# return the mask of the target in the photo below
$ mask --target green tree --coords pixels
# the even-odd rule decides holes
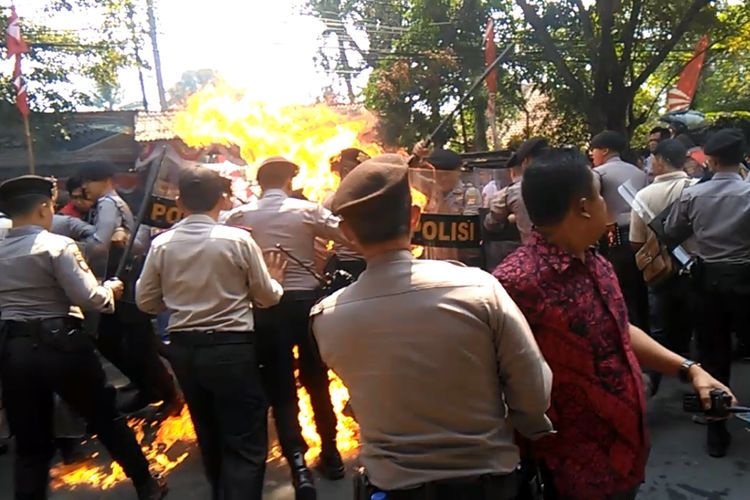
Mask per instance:
[[[170,107],[184,102],[188,97],[201,89],[208,84],[218,80],[218,74],[215,70],[209,69],[201,69],[199,70],[191,70],[183,72],[179,81],[168,91],[169,97],[168,103]]]
[[[117,72],[122,68],[135,65],[134,51],[143,40],[140,31],[127,14],[128,10],[137,7],[137,0],[48,0],[44,9],[49,15],[62,14],[75,14],[82,17],[88,16],[102,21],[96,30],[87,30],[83,33],[66,30],[57,30],[28,18],[21,18],[22,33],[30,48],[29,53],[23,56],[23,72],[28,85],[29,104],[32,110],[54,112],[70,111],[83,106],[96,106],[101,89],[115,89],[119,87]],[[8,111],[15,100],[15,90],[12,85],[11,75],[1,75],[0,81],[0,111]],[[0,29],[5,32],[9,10],[0,19]],[[1,55],[5,56],[5,44]]]

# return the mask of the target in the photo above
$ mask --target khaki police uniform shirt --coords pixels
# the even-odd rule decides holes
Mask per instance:
[[[252,304],[261,307],[270,307],[278,303],[283,293],[281,286],[270,277],[260,249],[247,231],[219,224],[207,215],[196,214],[187,217],[171,230],[161,234],[153,240],[141,276],[136,285],[136,303],[145,313],[156,314],[166,309],[173,311],[168,324],[168,331],[216,331],[249,332],[254,329]]]
[[[710,181],[700,183],[686,189],[680,198],[679,202],[674,205],[665,223],[665,232],[671,238],[677,241],[682,241],[695,234],[695,254],[708,263],[750,263],[750,184],[744,182],[738,172],[717,172]]]
[[[340,243],[334,242],[333,248],[333,252],[337,255],[339,259],[344,261],[351,260],[360,260],[364,258],[359,252],[350,248],[346,245]],[[323,203],[323,207],[329,210],[331,210],[333,195],[332,193]],[[324,247],[329,242],[320,239],[319,243],[322,243]]]
[[[99,285],[74,241],[66,237],[53,234],[38,226],[24,226],[12,229],[0,244],[0,312],[2,320],[26,321],[37,319],[59,318],[68,316],[83,319],[82,310],[114,311],[114,299],[111,289]]]
[[[648,210],[649,221],[656,217],[675,201],[679,199],[684,189],[697,183],[697,179],[691,179],[684,171],[678,171],[656,176],[653,183],[638,192],[635,198],[638,203]],[[656,237],[655,233],[649,229],[647,224],[636,211],[632,209],[629,233],[629,240],[634,243],[644,243]]]
[[[497,280],[485,272],[447,262],[412,259],[409,250],[389,252],[369,260],[367,269],[354,284],[322,300],[311,312],[313,333],[323,362],[342,378],[361,428],[360,459],[373,483],[382,489],[401,489],[440,479],[512,472],[520,461],[513,435],[514,428],[527,437],[539,437],[552,429],[545,413],[549,405],[552,375],[537,346],[526,320]]]
[[[531,221],[522,198],[522,180],[504,188],[497,192],[490,202],[490,211],[487,215],[484,222],[486,228],[491,231],[497,231],[501,230],[509,223],[508,218],[512,213],[515,217],[515,223],[521,236],[522,241],[526,240],[533,230],[533,224]]]
[[[610,223],[616,223],[621,226],[627,226],[630,222],[630,216],[631,208],[625,199],[619,194],[618,188],[629,180],[637,192],[648,185],[648,174],[637,167],[624,161],[618,156],[614,156],[598,167],[593,170],[600,175],[601,183],[601,194],[607,205]]]
[[[339,227],[339,218],[323,207],[313,202],[288,197],[284,191],[279,189],[268,189],[257,202],[234,209],[227,218],[227,225],[243,226],[251,229],[254,238],[263,251],[276,250],[276,245],[280,244],[297,258],[309,267],[314,267],[315,263],[314,243],[316,238],[333,241],[342,244],[348,243]],[[314,290],[320,285],[317,279],[290,258],[287,265],[283,287],[285,291],[298,290]]]

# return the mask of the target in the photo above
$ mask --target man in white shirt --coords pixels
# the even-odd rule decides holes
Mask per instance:
[[[665,281],[649,287],[650,294],[654,303],[651,321],[651,330],[654,338],[671,350],[678,353],[688,353],[693,325],[692,314],[693,306],[693,298],[689,281],[686,276],[674,276]],[[691,179],[682,169],[687,157],[687,150],[678,140],[669,139],[659,143],[654,152],[652,167],[654,182],[637,193],[636,202],[647,210],[654,218],[680,198],[684,188],[697,183],[697,179]],[[631,214],[629,237],[632,246],[637,250],[657,236],[635,210]],[[656,394],[661,377],[659,373],[650,374],[652,383],[651,392]]]
[[[171,310],[168,329],[171,338],[170,361],[185,396],[200,446],[205,470],[215,498],[261,500],[267,448],[267,404],[260,378],[255,342],[253,307],[271,307],[278,303],[283,293],[280,283],[284,276],[285,263],[278,254],[265,256],[247,231],[218,224],[219,213],[226,203],[225,183],[218,173],[202,167],[189,167],[181,173],[178,203],[188,215],[178,226],[154,238],[136,289],[138,308],[150,314]]]

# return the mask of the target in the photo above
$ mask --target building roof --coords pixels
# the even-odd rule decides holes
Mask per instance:
[[[164,112],[138,112],[135,118],[135,140],[138,142],[150,142],[177,139],[178,137],[174,129],[174,121],[177,111],[166,111]]]

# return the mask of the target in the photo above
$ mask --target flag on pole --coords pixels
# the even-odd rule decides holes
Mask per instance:
[[[22,54],[28,52],[28,47],[22,37],[20,26],[14,4],[11,7],[11,14],[8,22],[6,47],[7,45],[8,58],[15,57],[15,63],[13,76],[13,80],[17,94],[16,103],[19,110],[24,117],[29,116],[29,110],[26,86],[22,73],[21,66],[21,58]]]
[[[485,59],[487,66],[491,65],[497,57],[496,52],[495,36],[494,21],[491,17],[488,21],[485,36]],[[497,91],[497,71],[494,69],[488,76],[486,81],[489,93],[494,95]]]
[[[695,53],[683,70],[676,86],[669,90],[667,97],[667,106],[669,112],[682,111],[689,109],[696,91],[700,74],[705,58],[705,54],[708,47],[708,38],[705,34],[700,40],[696,47]]]

